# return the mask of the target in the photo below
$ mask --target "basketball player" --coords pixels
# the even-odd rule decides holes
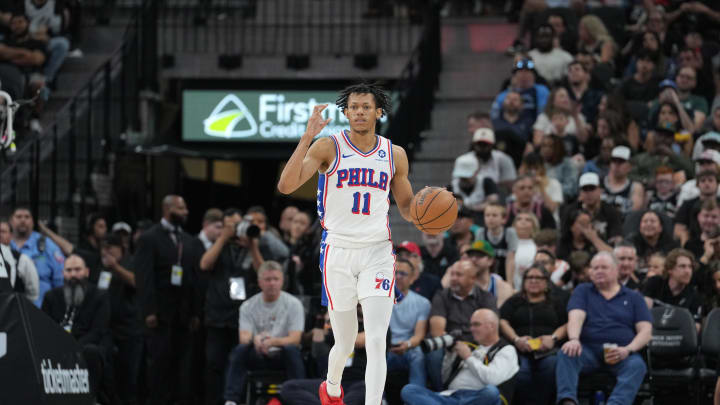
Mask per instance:
[[[331,120],[322,118],[321,113],[328,105],[316,105],[304,133],[281,175],[277,189],[284,194],[292,193],[319,171],[317,196],[319,216],[324,230],[320,254],[323,281],[322,302],[327,305],[336,344],[330,350],[327,380],[320,385],[319,394],[322,405],[343,405],[341,382],[342,373],[349,355],[353,352],[358,326],[356,306],[360,302],[364,315],[365,344],[367,356],[365,405],[377,405],[381,403],[386,374],[386,337],[394,300],[394,256],[389,225],[389,193],[391,189],[403,219],[411,221],[409,212],[413,193],[408,178],[408,161],[404,148],[392,144],[390,140],[375,133],[376,123],[390,109],[390,100],[384,90],[373,84],[359,84],[343,89],[336,103],[350,122],[350,130],[319,139],[311,145],[313,139]]]

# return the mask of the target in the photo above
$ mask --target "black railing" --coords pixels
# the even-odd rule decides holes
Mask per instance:
[[[421,132],[430,127],[431,113],[434,103],[434,93],[437,88],[442,65],[439,5],[436,4],[426,10],[425,19],[426,23],[420,40],[394,89],[399,98],[395,101],[397,108],[391,115],[387,132],[394,143],[402,146],[406,149],[409,159],[413,157]]]
[[[207,53],[250,56],[269,55],[321,55],[348,56],[360,53],[385,54],[409,53],[413,50],[422,31],[422,24],[428,1],[416,0],[407,2],[410,6],[405,5],[393,7],[394,2],[382,0],[165,0],[159,2],[158,32],[161,55],[173,55],[179,53],[203,54]]]
[[[97,208],[98,197],[95,192],[102,181],[108,178],[110,152],[120,140],[122,134],[138,129],[138,109],[140,90],[155,79],[143,80],[143,67],[141,43],[142,27],[148,22],[139,16],[128,26],[123,43],[104,64],[97,69],[86,84],[67,103],[56,115],[53,124],[40,133],[27,134],[14,155],[6,157],[0,169],[0,207],[28,206],[38,217],[52,221],[60,215],[81,218],[88,212]]]

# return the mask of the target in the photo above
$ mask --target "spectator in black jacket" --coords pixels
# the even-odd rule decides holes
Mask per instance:
[[[191,338],[191,329],[195,329],[199,322],[198,316],[199,310],[195,293],[195,283],[196,267],[199,260],[194,253],[193,244],[193,237],[182,230],[189,212],[182,196],[168,195],[163,200],[162,209],[163,215],[161,221],[140,236],[133,266],[136,272],[140,315],[146,327],[147,349],[149,360],[148,370],[152,389],[150,403],[165,405],[173,396],[173,390],[177,389],[178,403],[187,403],[190,399],[193,384],[190,380]]]
[[[109,330],[110,312],[110,303],[106,294],[88,282],[89,270],[81,257],[77,255],[72,255],[66,259],[63,270],[64,284],[47,292],[42,303],[42,310],[74,337],[82,347],[90,375],[91,392],[96,395],[104,374],[106,351],[103,344]]]
[[[225,372],[229,353],[238,343],[238,313],[240,305],[249,297],[258,292],[256,271],[264,261],[259,251],[259,239],[236,236],[236,225],[243,219],[238,209],[227,209],[224,214],[224,227],[221,234],[203,255],[200,261],[200,271],[209,275],[208,286],[205,297],[204,316],[206,331],[206,344],[204,349],[206,358],[205,373],[205,404],[213,405],[222,399]],[[252,266],[245,266],[245,257],[251,257]]]

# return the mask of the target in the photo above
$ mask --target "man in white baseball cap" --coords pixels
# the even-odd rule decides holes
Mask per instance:
[[[631,152],[630,148],[626,146],[616,146],[611,153],[611,160],[608,174],[603,180],[602,186],[604,190],[602,200],[615,207],[623,216],[628,214],[631,210],[640,210],[645,208],[645,191],[643,185],[639,182],[629,180],[628,175],[631,169],[630,160]]]
[[[579,180],[579,197],[576,203],[567,204],[561,211],[561,226],[571,226],[567,224],[568,218],[573,211],[580,209],[587,211],[591,215],[592,227],[602,241],[611,245],[617,241],[622,240],[622,225],[621,216],[617,210],[612,206],[602,201],[602,197],[603,189],[600,185],[600,179],[597,173],[591,172],[587,172],[582,175]]]
[[[479,128],[474,133],[472,139],[472,150],[462,155],[456,159],[455,166],[464,159],[473,159],[477,162],[478,168],[476,175],[477,183],[482,183],[484,178],[489,178],[504,191],[509,191],[517,175],[513,160],[507,154],[495,149],[495,135],[493,130],[489,128]],[[453,175],[453,179],[457,178]]]
[[[476,175],[479,170],[478,160],[473,156],[466,154],[456,159],[452,174],[452,191],[463,198],[463,205],[475,211],[479,210],[481,205],[486,199],[485,183],[492,183],[489,190],[491,195],[497,193],[497,188],[493,181],[487,178],[479,183]]]

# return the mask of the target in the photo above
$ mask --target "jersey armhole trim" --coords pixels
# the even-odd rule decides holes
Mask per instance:
[[[332,163],[331,168],[327,170],[324,174],[327,176],[329,176],[333,175],[339,166],[341,158],[341,155],[339,145],[337,140],[334,135],[331,135],[330,138],[334,143],[335,148],[336,152],[336,156],[333,162]]]
[[[389,138],[388,140],[387,138],[388,144],[388,148],[390,169],[391,173],[391,178],[394,177],[395,171],[394,160],[393,151],[393,147],[392,143]]]

